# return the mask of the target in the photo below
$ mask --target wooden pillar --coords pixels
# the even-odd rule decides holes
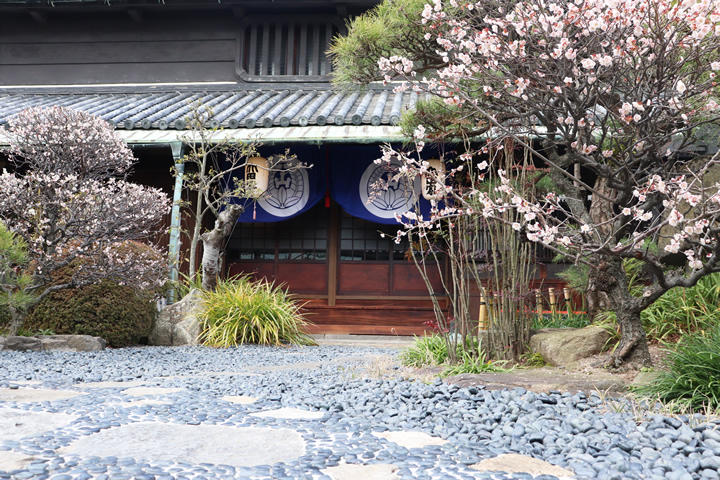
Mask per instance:
[[[328,231],[328,284],[328,305],[333,307],[336,303],[337,291],[337,275],[339,263],[339,233],[340,223],[338,206],[333,202],[330,208],[330,219]]]

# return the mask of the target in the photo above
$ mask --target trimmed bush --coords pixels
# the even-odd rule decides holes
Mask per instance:
[[[82,334],[103,337],[111,347],[123,347],[145,343],[150,333],[157,310],[152,295],[127,286],[121,286],[109,280],[104,280],[99,283],[82,287],[59,290],[48,295],[35,307],[25,321],[23,328],[30,331],[50,330],[58,334]]]
[[[306,345],[314,343],[310,337],[303,332],[308,323],[300,312],[301,307],[284,288],[265,281],[254,282],[246,275],[218,283],[215,291],[204,292],[204,309],[200,315],[203,325],[202,337],[206,345],[217,347],[227,347],[250,343],[271,345],[290,344]]]
[[[675,350],[671,350],[665,360],[665,369],[659,372],[658,376],[653,382],[636,388],[637,393],[667,402],[674,402],[686,405],[694,410],[701,410],[707,408],[714,410],[720,407],[720,328],[716,326],[706,334],[695,334],[684,337]]]

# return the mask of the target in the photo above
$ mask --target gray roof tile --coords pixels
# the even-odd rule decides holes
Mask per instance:
[[[208,91],[105,93],[86,91],[81,93],[53,92],[27,93],[0,90],[0,124],[6,123],[8,119],[22,110],[31,107],[61,105],[78,109],[100,116],[120,129],[183,129],[193,104],[199,102],[212,110],[214,115],[211,125],[233,128],[259,128],[334,124],[339,125],[392,125],[398,122],[403,109],[414,106],[418,96],[413,93],[396,93],[386,90],[369,90],[365,92],[343,92],[333,91],[329,88],[313,88],[302,90],[292,90]]]

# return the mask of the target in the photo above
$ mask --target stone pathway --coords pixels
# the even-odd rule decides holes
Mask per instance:
[[[428,479],[541,480],[607,478],[715,478],[715,445],[720,453],[720,437],[713,428],[694,430],[659,419],[676,453],[686,449],[684,460],[668,456],[667,468],[656,467],[656,460],[665,454],[640,441],[636,449],[628,440],[642,431],[626,417],[597,412],[598,400],[581,394],[538,395],[521,389],[492,391],[476,386],[463,389],[445,384],[363,378],[363,363],[389,351],[328,346],[314,349],[263,349],[247,347],[234,350],[148,348],[107,351],[93,356],[64,353],[0,353],[0,476],[0,480],[132,480],[281,479],[361,480]]]

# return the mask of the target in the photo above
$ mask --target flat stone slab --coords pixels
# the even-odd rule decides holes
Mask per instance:
[[[25,388],[11,389],[4,388],[0,390],[0,401],[17,402],[21,403],[48,402],[70,399],[85,394],[82,392],[62,390]]]
[[[221,397],[224,401],[237,404],[246,405],[251,404],[257,401],[257,398],[255,397],[243,395],[237,396],[227,396]]]
[[[29,463],[35,459],[35,458],[26,454],[6,451],[0,451],[0,471],[4,471],[8,472],[25,468]]]
[[[179,388],[153,387],[133,387],[125,390],[124,389],[122,393],[126,395],[138,397],[140,396],[161,395],[175,393],[183,391],[183,389]]]
[[[84,457],[96,456],[101,457],[130,457],[147,461],[175,461],[199,464],[206,463],[239,466],[251,466],[271,464],[291,461],[305,454],[305,443],[300,434],[294,430],[266,428],[240,428],[224,426],[202,425],[185,425],[148,422],[131,424],[109,429],[78,439],[66,447],[61,448],[58,453],[62,455],[74,454]]]
[[[322,470],[323,473],[329,476],[334,480],[395,480],[399,478],[395,473],[398,469],[395,465],[389,464],[372,464],[368,465],[350,464],[342,464],[337,466],[327,468]]]
[[[23,410],[9,409],[0,409],[0,442],[7,440],[15,441],[27,437],[39,434],[65,426],[71,423],[78,418],[77,416],[63,413],[35,412],[31,412]]]
[[[470,466],[471,469],[482,471],[500,471],[510,473],[527,473],[534,476],[543,475],[553,475],[562,479],[570,479],[575,478],[574,472],[551,464],[542,460],[527,456],[518,454],[504,454],[496,457],[484,460],[476,464]]]
[[[392,431],[390,432],[373,432],[374,436],[390,441],[408,449],[415,448],[423,448],[427,446],[443,445],[443,444],[447,443],[447,440],[429,435],[423,432],[413,431]]]
[[[286,407],[278,409],[263,411],[250,414],[250,416],[264,418],[288,419],[309,420],[316,420],[324,417],[326,413]]]

